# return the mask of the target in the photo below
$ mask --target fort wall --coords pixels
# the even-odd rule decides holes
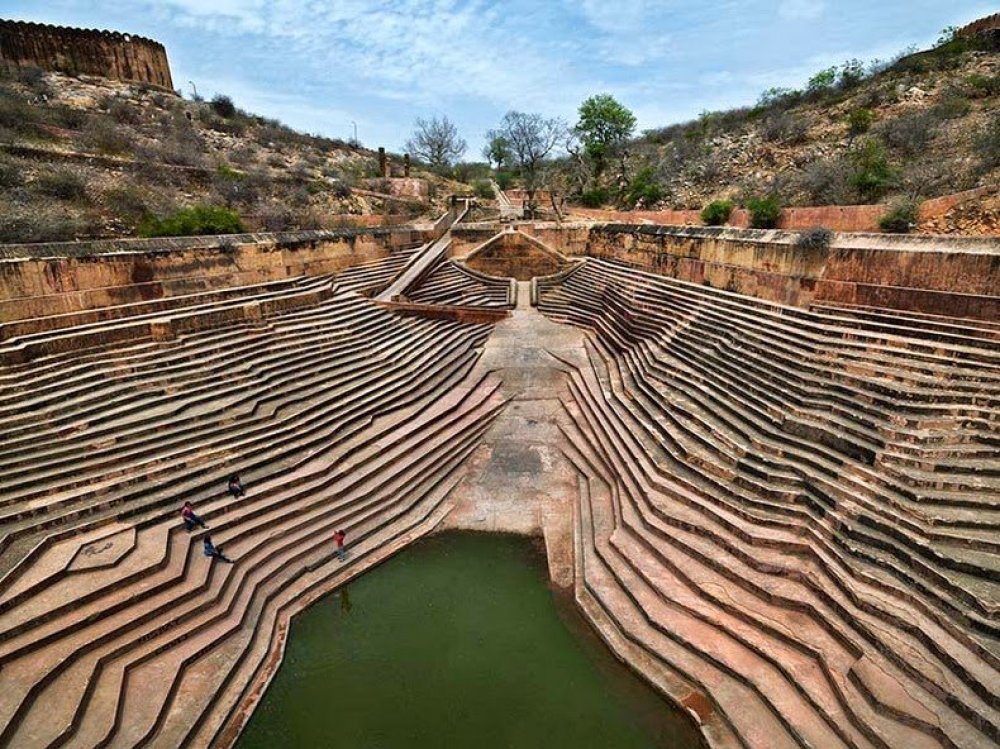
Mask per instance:
[[[165,47],[158,42],[144,37],[111,31],[80,29],[0,19],[0,66],[14,70],[35,65],[43,70],[100,76],[123,81],[144,83],[174,90]]]

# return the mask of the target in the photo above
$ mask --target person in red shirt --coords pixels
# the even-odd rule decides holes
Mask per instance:
[[[336,544],[336,554],[341,561],[345,561],[346,555],[345,545],[346,533],[344,530],[337,530],[333,537]]]
[[[186,501],[181,510],[181,515],[185,525],[186,530],[191,531],[197,526],[204,528],[208,527],[202,519],[195,513],[191,501]]]

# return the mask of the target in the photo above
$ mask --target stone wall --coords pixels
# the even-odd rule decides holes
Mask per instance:
[[[566,259],[543,245],[535,238],[517,231],[506,231],[494,236],[465,257],[464,262],[470,269],[496,277],[512,277],[525,282],[536,276],[550,275],[566,267]]]
[[[125,81],[145,83],[174,90],[166,52],[162,44],[147,38],[116,32],[70,28],[0,19],[0,64],[9,69],[36,66],[45,70],[87,74]]]
[[[587,251],[588,255],[623,261],[644,269],[695,283],[701,283],[781,303],[805,307],[816,301],[878,306],[934,314],[993,320],[1000,319],[1000,240],[992,239],[840,234],[827,249],[806,250],[796,247],[797,233],[723,228],[609,224],[593,226]]]
[[[64,313],[279,280],[304,275],[320,275],[384,257],[397,248],[420,245],[428,233],[410,227],[205,237],[0,246],[0,322]]]
[[[777,225],[778,229],[795,231],[821,226],[836,232],[879,232],[879,219],[890,209],[886,204],[870,204],[866,205],[787,207],[783,209]],[[574,215],[606,222],[636,223],[647,222],[663,225],[688,226],[703,226],[699,210],[627,211],[615,211],[574,207],[569,211]],[[995,187],[984,187],[927,200],[920,205],[919,214],[920,225],[933,225],[954,207],[968,201],[975,201],[997,191]],[[750,228],[749,212],[744,209],[734,209],[726,226],[741,228]],[[984,235],[1000,234],[1000,225],[983,225],[978,232]]]

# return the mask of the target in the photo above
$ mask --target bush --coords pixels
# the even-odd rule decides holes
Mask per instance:
[[[41,109],[32,106],[21,96],[3,92],[0,96],[0,128],[6,129],[20,135],[32,136],[40,134]]]
[[[797,178],[795,187],[805,195],[810,205],[835,205],[848,203],[851,198],[851,187],[849,183],[849,178],[851,170],[850,166],[845,160],[839,158],[826,161],[819,160],[811,162]]]
[[[593,208],[597,208],[608,203],[611,198],[610,192],[605,188],[598,187],[584,192],[581,196],[581,203],[586,207]]]
[[[206,235],[239,233],[244,230],[237,213],[222,206],[197,205],[191,208],[180,209],[163,218],[150,217],[139,226],[139,235],[145,237]]]
[[[849,180],[861,199],[870,202],[878,202],[897,181],[897,173],[889,164],[883,147],[876,140],[868,140],[851,150],[848,155],[853,167]]]
[[[768,115],[762,122],[760,127],[761,137],[770,142],[779,142],[793,144],[800,143],[805,139],[808,129],[808,123],[804,118],[782,111]]]
[[[149,217],[150,213],[143,194],[137,187],[130,185],[113,188],[104,193],[103,202],[115,215],[129,225],[133,227]]]
[[[931,110],[932,115],[939,119],[945,120],[954,119],[965,116],[971,109],[971,104],[964,95],[956,89],[952,88],[946,91],[942,96],[940,100]]]
[[[987,98],[1000,94],[1000,74],[991,76],[987,76],[979,74],[974,74],[966,77],[966,83],[970,91],[971,95],[977,98]]]
[[[774,229],[781,215],[781,207],[777,196],[773,195],[759,198],[752,198],[746,202],[749,213],[751,227],[761,229]]]
[[[879,220],[879,226],[882,231],[888,233],[907,233],[917,226],[919,204],[911,199],[895,202]]]
[[[90,119],[86,110],[75,107],[65,106],[56,106],[49,109],[49,119],[51,123],[57,126],[71,130],[79,130],[87,124]]]
[[[12,188],[21,186],[24,182],[24,178],[21,167],[17,163],[5,159],[0,161],[0,188]]]
[[[476,179],[473,184],[473,189],[476,196],[482,199],[488,200],[494,198],[494,191],[491,182],[486,179]]]
[[[642,205],[646,207],[651,207],[661,200],[664,194],[661,187],[656,180],[652,167],[643,167],[635,176],[629,184],[623,197],[626,204],[630,206]]]
[[[700,216],[705,225],[710,226],[721,226],[727,222],[733,209],[733,205],[731,201],[727,200],[715,200],[706,205],[701,212]]]
[[[45,196],[65,200],[83,200],[86,196],[86,184],[83,178],[76,172],[66,168],[59,168],[41,174],[36,177],[34,184],[36,191]]]
[[[41,209],[34,207],[28,209],[6,210],[0,213],[0,242],[52,242],[73,240],[96,232],[97,227],[82,218],[72,216],[64,210]]]
[[[873,112],[869,109],[865,108],[858,108],[851,111],[848,116],[848,131],[850,136],[855,136],[867,132],[870,128],[874,118]]]
[[[814,227],[801,233],[796,240],[796,247],[807,250],[820,250],[828,248],[833,238],[833,232],[823,227]]]
[[[92,118],[87,124],[83,134],[83,142],[89,149],[105,154],[120,154],[128,152],[133,146],[131,137],[124,131],[113,124],[110,120],[103,118]]]
[[[495,178],[497,183],[501,190],[507,190],[512,186],[514,179],[512,174],[508,172],[498,171]]]
[[[281,204],[269,204],[260,211],[259,217],[262,230],[269,232],[280,232],[288,230],[292,225],[292,213],[288,208]]]
[[[225,95],[219,94],[212,99],[209,105],[212,111],[219,117],[227,119],[234,117],[236,114],[236,108],[231,98]]]
[[[906,156],[913,156],[922,152],[935,134],[936,122],[928,112],[916,112],[895,118],[884,123],[879,130],[883,139],[890,148],[899,153]]]
[[[1000,166],[1000,112],[993,117],[974,138],[975,145],[979,154],[981,166],[986,172]]]

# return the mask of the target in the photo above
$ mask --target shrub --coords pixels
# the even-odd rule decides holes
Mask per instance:
[[[341,180],[334,180],[330,185],[330,190],[335,197],[341,199],[345,199],[351,196],[353,191],[351,185]]]
[[[865,108],[858,108],[851,111],[848,116],[848,131],[850,136],[855,136],[867,132],[870,128],[874,118],[873,112],[869,109]]]
[[[922,152],[934,135],[936,126],[934,118],[927,112],[916,112],[895,118],[884,123],[879,130],[883,139],[890,148],[905,156],[913,156]]]
[[[113,188],[104,193],[103,200],[105,204],[115,215],[131,226],[135,226],[148,217],[150,213],[142,192],[136,187],[132,185]]]
[[[64,210],[41,209],[34,207],[27,209],[6,210],[0,213],[0,242],[51,242],[72,240],[95,232],[97,227],[83,218],[72,216]]]
[[[796,247],[807,250],[820,250],[828,248],[833,238],[833,232],[824,227],[814,227],[800,233],[796,241]]]
[[[585,206],[591,208],[597,208],[608,203],[611,197],[609,191],[605,188],[599,187],[584,192],[581,196],[581,203]]]
[[[774,229],[781,215],[781,207],[777,196],[769,195],[764,197],[752,198],[746,202],[750,217],[750,223],[753,228],[766,229]]]
[[[86,196],[86,184],[83,178],[76,172],[66,168],[58,168],[41,174],[36,177],[34,184],[36,191],[45,196],[65,200],[83,200]]]
[[[908,233],[917,225],[919,205],[915,200],[903,200],[895,203],[888,210],[879,220],[879,226],[882,231],[888,233]]]
[[[145,237],[207,235],[237,233],[243,232],[243,227],[237,214],[233,211],[221,206],[198,205],[190,208],[180,209],[169,215],[162,218],[150,217],[139,226],[139,235]]]
[[[663,198],[663,190],[656,180],[652,167],[645,167],[639,170],[628,186],[623,197],[626,204],[630,206],[642,205],[648,207],[653,206]]]
[[[83,109],[67,106],[58,106],[49,109],[49,118],[52,124],[64,128],[72,130],[79,130],[85,126],[90,120],[87,112]]]
[[[485,179],[478,179],[473,182],[473,189],[476,196],[486,200],[494,198],[494,193],[492,185],[490,181]]]
[[[288,230],[292,225],[292,213],[287,207],[281,204],[272,203],[264,207],[260,212],[259,216],[262,229],[268,232],[279,232]]]
[[[0,96],[0,128],[7,129],[17,134],[30,136],[39,134],[40,130],[39,126],[41,122],[41,109],[31,106],[25,98],[18,95],[3,92]]]
[[[982,168],[987,171],[1000,166],[1000,113],[994,115],[991,119],[975,137],[974,141],[979,155]]]
[[[502,171],[498,171],[496,175],[496,181],[501,190],[507,190],[512,186],[514,179],[511,173]]]
[[[87,124],[83,134],[83,141],[86,146],[95,151],[106,154],[121,154],[129,151],[133,145],[131,137],[124,131],[113,124],[110,120],[103,118],[92,118]]]
[[[961,92],[954,88],[950,88],[944,93],[939,101],[931,110],[932,115],[942,120],[955,119],[965,116],[971,109],[971,104]]]
[[[34,65],[27,65],[17,70],[17,81],[32,88],[38,87],[44,83],[45,74],[41,67]]]
[[[785,112],[776,112],[767,116],[761,123],[760,130],[762,137],[769,142],[780,142],[793,144],[802,142],[805,138],[808,130],[808,124],[804,118]]]
[[[24,182],[24,178],[22,170],[18,164],[13,161],[4,159],[0,161],[0,188],[11,188],[21,186]]]
[[[217,94],[211,101],[209,105],[212,111],[218,116],[227,119],[234,117],[236,114],[236,108],[231,98],[225,95]]]
[[[888,161],[883,147],[876,140],[868,140],[851,150],[848,155],[853,167],[849,180],[861,199],[870,202],[875,202],[882,198],[891,187],[896,184],[897,174]]]
[[[995,96],[1000,94],[1000,74],[989,76],[978,74],[974,74],[966,77],[966,83],[972,96],[979,98],[985,98]]]
[[[796,181],[796,186],[807,198],[810,205],[834,205],[847,203],[850,199],[851,188],[849,183],[850,165],[841,158],[826,161],[818,160],[810,163],[798,177]]]
[[[701,212],[700,216],[705,225],[710,226],[721,226],[727,222],[733,209],[733,205],[731,201],[727,200],[715,200],[706,205]]]
[[[141,121],[141,113],[140,109],[122,97],[118,96],[113,96],[107,98],[103,104],[103,107],[114,121],[120,124],[138,125]]]

